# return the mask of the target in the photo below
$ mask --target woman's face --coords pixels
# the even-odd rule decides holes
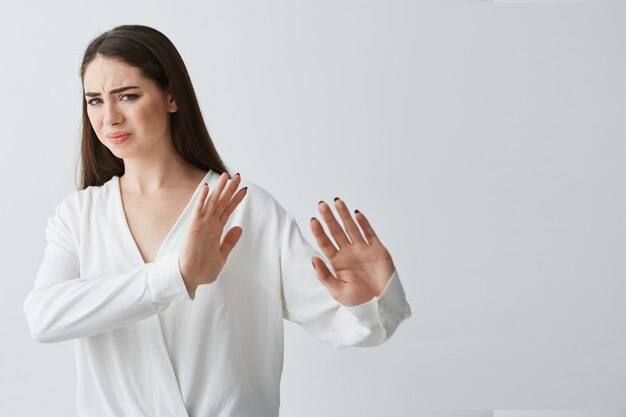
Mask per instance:
[[[161,149],[167,149],[171,144],[171,136],[169,126],[169,113],[177,111],[177,106],[171,95],[161,90],[151,79],[143,77],[138,69],[118,59],[105,57],[99,54],[87,67],[84,76],[84,90],[88,117],[99,140],[116,156],[120,158],[147,156]],[[128,136],[117,138],[113,137],[122,133],[129,134]]]

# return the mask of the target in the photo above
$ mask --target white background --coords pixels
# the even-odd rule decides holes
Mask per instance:
[[[530,3],[371,1],[238,1],[220,2],[126,1],[2,2],[0,16],[1,257],[0,304],[2,339],[0,346],[0,416],[75,416],[75,371],[73,343],[38,344],[30,338],[22,306],[43,256],[45,221],[63,196],[76,189],[81,93],[79,67],[85,47],[93,37],[121,23],[155,26],[173,41],[188,66],[211,136],[230,170],[268,189],[295,217],[309,242],[317,246],[309,228],[309,217],[319,215],[316,202],[340,197],[367,216],[393,257],[414,313],[385,344],[374,348],[335,349],[318,341],[296,325],[286,322],[285,361],[281,391],[281,416],[414,416],[419,409],[626,409],[626,15],[626,2]]]

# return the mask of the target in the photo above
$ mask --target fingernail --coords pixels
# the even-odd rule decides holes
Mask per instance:
[[[355,213],[360,213],[360,211],[356,209],[355,208]]]
[[[236,176],[240,175],[238,172],[234,175]]]
[[[243,187],[242,190],[245,190],[249,187],[247,186],[245,187]]]
[[[340,198],[338,197],[336,197],[335,196],[334,201],[336,201]]]
[[[315,269],[316,269],[315,264],[314,265],[313,260],[311,260],[312,264],[314,268]]]
[[[323,201],[324,200],[320,200],[318,204],[318,205],[322,203]]]
[[[311,217],[310,221],[311,220],[312,222],[315,218],[316,217]]]

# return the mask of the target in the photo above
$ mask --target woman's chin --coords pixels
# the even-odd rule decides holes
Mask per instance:
[[[121,149],[113,147],[109,148],[109,149],[114,156],[121,159],[132,158],[133,156],[136,152],[133,151],[129,149]]]

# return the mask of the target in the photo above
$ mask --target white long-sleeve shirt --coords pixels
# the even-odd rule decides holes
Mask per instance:
[[[313,256],[327,259],[306,241],[293,217],[263,187],[242,179],[240,186],[248,186],[247,195],[230,216],[224,231],[238,224],[244,231],[215,282],[198,286],[193,300],[186,289],[178,266],[178,251],[184,237],[191,209],[205,181],[212,190],[219,177],[218,173],[209,170],[161,246],[153,262],[145,263],[133,238],[124,213],[118,177],[114,176],[102,186],[93,186],[68,194],[58,204],[46,227],[47,246],[32,290],[24,301],[24,310],[32,336],[38,342],[57,342],[74,339],[77,369],[77,415],[86,417],[113,416],[179,417],[278,416],[280,383],[283,364],[283,318],[299,324],[315,337],[336,347],[378,345],[391,336],[401,321],[409,317],[411,312],[396,270],[381,295],[359,306],[347,307],[337,302],[317,278],[311,262]]]

